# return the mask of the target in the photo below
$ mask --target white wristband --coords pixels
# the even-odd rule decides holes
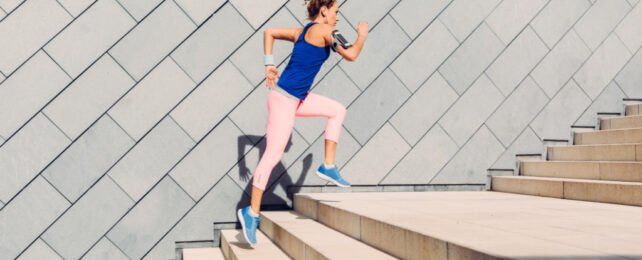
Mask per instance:
[[[266,66],[271,65],[269,66],[274,66],[275,64],[274,60],[274,56],[272,55],[264,55],[264,65]]]

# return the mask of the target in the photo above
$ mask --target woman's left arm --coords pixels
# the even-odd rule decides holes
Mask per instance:
[[[284,40],[292,42],[295,42],[302,30],[302,28],[269,28],[264,31],[264,51],[265,55],[271,55],[273,47],[274,39]]]

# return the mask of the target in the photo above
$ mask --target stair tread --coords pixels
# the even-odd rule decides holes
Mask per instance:
[[[291,259],[275,244],[264,234],[261,231],[257,230],[257,244],[254,248],[250,247],[243,237],[242,230],[236,230],[233,229],[229,230],[221,230],[221,235],[227,242],[231,251],[233,251],[237,259]]]
[[[184,260],[223,260],[225,259],[220,248],[213,248],[184,248],[182,254]]]
[[[638,246],[642,239],[642,228],[637,224],[641,219],[642,207],[638,207],[550,198],[499,192],[490,192],[443,192],[371,194],[364,193],[306,194],[296,194],[315,200],[320,204],[346,211],[369,219],[373,219],[459,246],[472,249],[493,256],[512,258],[526,257],[537,258],[553,258],[571,255],[600,258],[642,254],[642,249]],[[617,221],[617,225],[606,225],[596,228],[596,224],[610,221]],[[634,225],[633,230],[629,229],[626,225]],[[593,218],[586,218],[586,214],[591,214]]]
[[[593,183],[608,184],[612,184],[632,186],[638,186],[642,187],[642,183],[618,181],[604,180],[582,179],[572,178],[546,177],[531,176],[493,176],[493,178],[517,179],[526,179],[551,181],[568,182],[582,182]]]
[[[332,259],[395,259],[387,254],[326,226],[295,211],[263,211],[261,215],[290,233],[309,247],[313,248],[327,258]]]

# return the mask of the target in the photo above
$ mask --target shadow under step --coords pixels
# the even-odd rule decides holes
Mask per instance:
[[[520,176],[546,177],[561,178],[582,179],[603,180],[629,182],[642,182],[642,162],[624,162],[602,161],[524,161],[520,163]]]
[[[206,247],[208,248],[187,248],[183,249],[182,258],[184,260],[223,260],[225,259],[220,248]]]
[[[614,117],[608,118],[604,118],[600,119],[600,130],[622,129],[631,128],[642,128],[642,115],[635,115],[633,116]]]
[[[642,113],[642,104],[632,104],[630,105],[626,105],[625,110],[625,115],[629,116],[630,115],[641,115]]]
[[[591,145],[558,146],[551,146],[547,147],[547,159],[553,161],[642,161],[642,143],[637,143],[635,144],[613,144]]]
[[[226,260],[260,259],[272,259],[276,260],[283,259],[291,259],[276,245],[266,236],[261,231],[257,230],[257,245],[253,248],[246,242],[241,229],[230,229],[226,230],[221,230],[221,249]]]
[[[520,176],[493,176],[491,185],[492,191],[513,193],[548,197],[596,202],[609,203],[638,206],[642,206],[642,183],[594,180],[559,178]]]
[[[642,143],[642,128],[631,128],[627,129],[621,129],[605,130],[590,132],[574,133],[574,144],[577,145],[605,144],[613,144]]]
[[[295,259],[395,259],[395,258],[348,236],[328,227],[294,211],[267,211],[261,213],[260,229],[291,257]]]

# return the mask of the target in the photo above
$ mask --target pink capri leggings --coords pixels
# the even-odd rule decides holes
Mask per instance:
[[[295,117],[328,117],[325,130],[325,139],[337,142],[339,137],[343,121],[346,114],[346,108],[341,103],[326,97],[312,93],[308,93],[307,97],[303,100],[298,100],[280,93],[275,90],[271,90],[268,96],[268,119],[266,129],[266,149],[259,162],[253,177],[253,185],[261,190],[265,190],[270,175],[276,164],[280,161],[291,134],[295,121]]]

